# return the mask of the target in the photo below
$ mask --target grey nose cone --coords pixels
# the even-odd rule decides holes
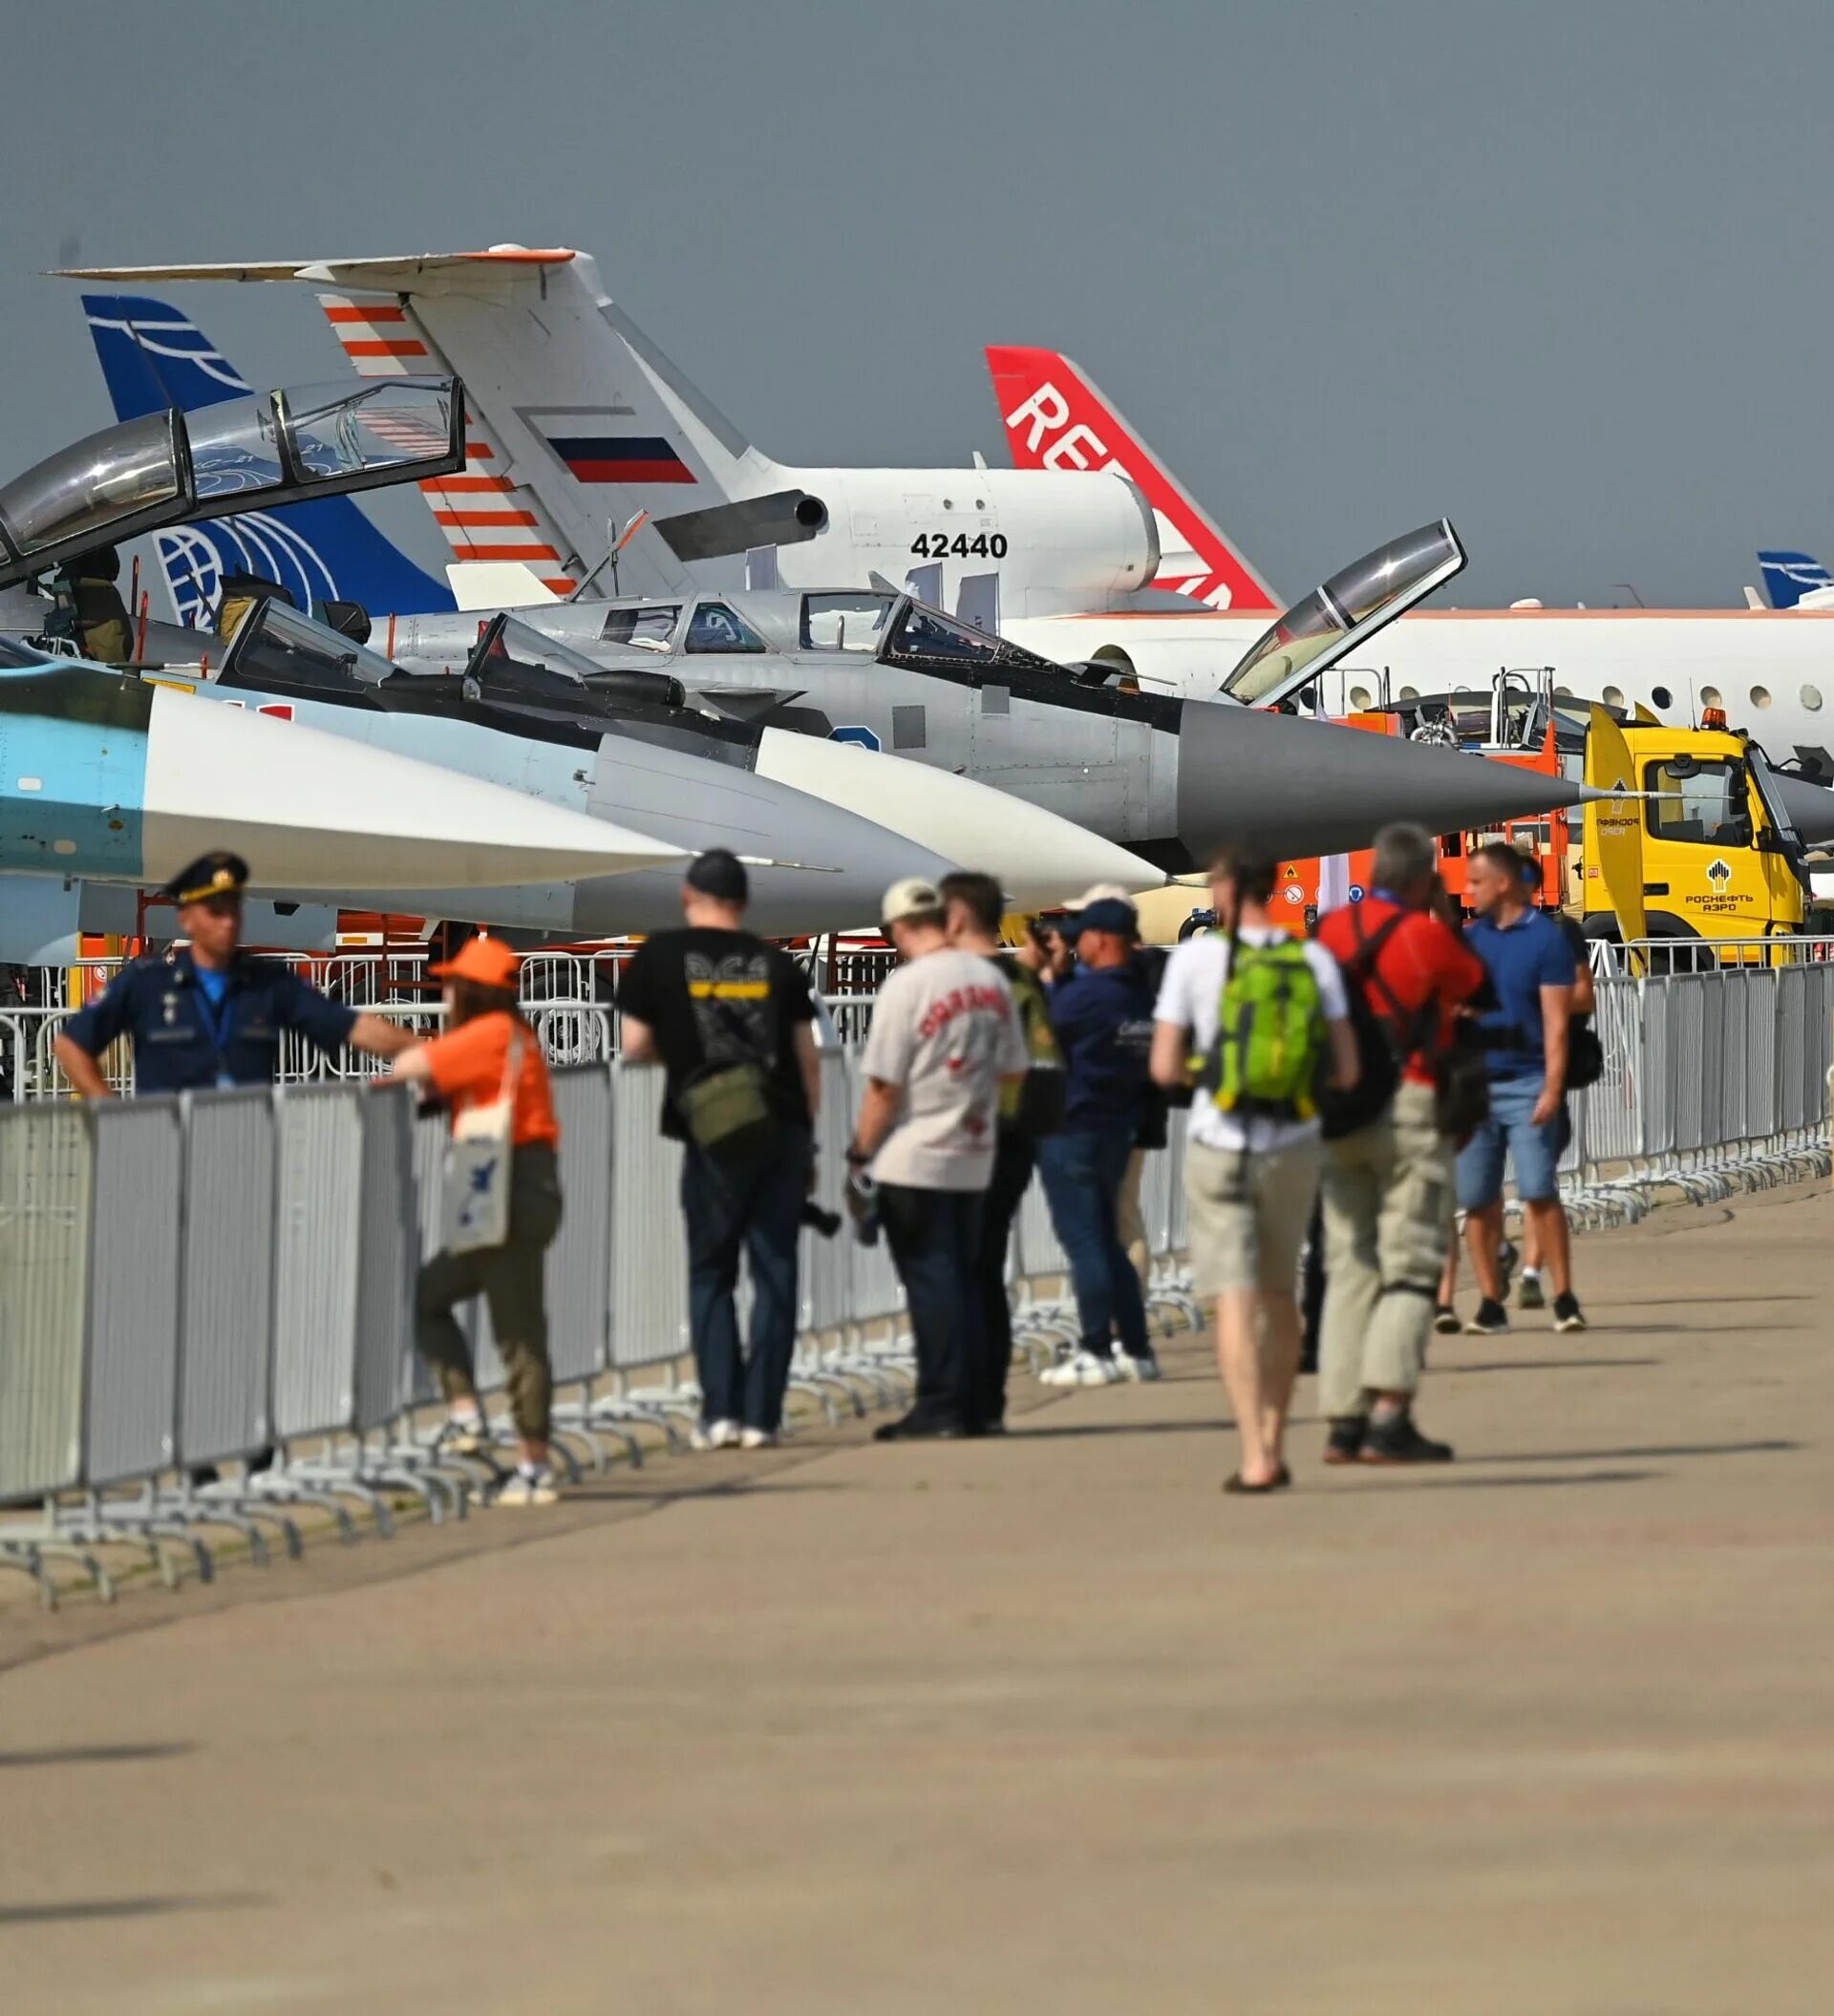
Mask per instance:
[[[625,824],[625,807],[647,805],[651,822],[638,829],[695,852],[720,845],[738,855],[804,866],[748,868],[752,891],[747,926],[764,936],[782,937],[874,923],[884,891],[900,879],[916,875],[933,881],[960,865],[835,805],[753,773],[616,736],[607,736],[597,757],[587,808],[598,817]],[[577,929],[612,936],[679,924],[681,874],[661,868],[580,884],[576,910]]]
[[[1563,777],[1347,727],[1214,703],[1186,702],[1182,712],[1177,796],[1180,839],[1197,859],[1226,846],[1247,846],[1280,859],[1343,852],[1367,846],[1381,825],[1405,818],[1437,835],[1540,814],[1598,795]]]
[[[1766,788],[1775,790],[1804,844],[1810,847],[1823,846],[1834,841],[1834,791],[1805,779],[1773,774],[1766,780]]]

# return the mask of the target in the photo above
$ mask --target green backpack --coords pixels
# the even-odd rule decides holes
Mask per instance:
[[[1220,997],[1217,1035],[1206,1059],[1201,1083],[1219,1110],[1246,1116],[1307,1120],[1314,1115],[1327,1039],[1326,1023],[1319,987],[1298,940],[1285,940],[1265,947],[1233,941],[1227,977]]]

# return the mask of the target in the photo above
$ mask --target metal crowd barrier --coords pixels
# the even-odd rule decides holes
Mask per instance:
[[[442,1121],[413,1115],[407,1095],[331,1082],[86,1107],[52,1098],[0,1106],[0,1504],[40,1508],[34,1520],[0,1521],[0,1560],[48,1581],[46,1560],[73,1557],[108,1591],[98,1547],[130,1541],[171,1581],[184,1564],[211,1573],[210,1529],[231,1531],[263,1561],[274,1538],[297,1553],[299,1509],[320,1508],[352,1539],[360,1514],[386,1534],[394,1497],[419,1497],[435,1517],[459,1517],[498,1471],[493,1457],[456,1459],[415,1423],[434,1390],[412,1348],[413,1286],[420,1257],[437,1241]],[[1597,981],[1604,1076],[1573,1098],[1566,1195],[1582,1222],[1638,1216],[1664,1186],[1702,1199],[1826,1169],[1827,1074],[1834,1060],[1834,965],[1804,963]],[[605,1009],[569,1002],[534,1011],[556,1048],[584,1042],[595,1060],[556,1067],[566,1216],[546,1265],[558,1453],[574,1471],[618,1441],[640,1462],[646,1423],[675,1442],[699,1407],[691,1373],[679,1148],[657,1135],[661,1072],[603,1060],[610,1033]],[[911,1370],[901,1288],[885,1241],[863,1246],[845,1229],[831,1242],[805,1232],[796,1383],[830,1411],[900,1397]],[[1036,1183],[1022,1203],[1011,1263],[1018,1348],[1034,1357],[1075,1337],[1067,1262]],[[1180,1259],[1185,1243],[1182,1115],[1174,1114],[1168,1148],[1148,1157],[1141,1190],[1157,1311],[1194,1312]],[[823,1050],[819,1198],[838,1207],[859,1087],[855,1049]],[[501,1369],[481,1306],[466,1317],[500,1439]]]

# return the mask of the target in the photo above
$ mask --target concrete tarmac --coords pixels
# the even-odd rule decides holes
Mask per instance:
[[[0,1997],[11,2016],[409,2009],[560,2016],[982,2011],[1666,2016],[1825,2010],[1834,2000],[1833,1390],[1826,1366],[1834,1199],[1803,1189],[1655,1218],[1578,1246],[1590,1332],[1559,1339],[1537,1314],[1505,1338],[1438,1343],[1421,1419],[1461,1450],[1441,1473],[1323,1469],[1315,1423],[1297,1431],[1294,1491],[1257,1501],[1219,1494],[1235,1450],[1203,1341],[1175,1339],[1163,1383],[1049,1396],[1021,1376],[1015,1431],[1002,1443],[875,1449],[860,1428],[809,1433],[772,1455],[682,1458],[591,1487],[556,1514],[503,1512],[187,1588],[40,1620],[14,1604],[0,1618]]]

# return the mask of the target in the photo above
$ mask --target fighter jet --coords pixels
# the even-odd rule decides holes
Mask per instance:
[[[198,707],[185,696],[102,666],[44,654],[0,638],[0,870],[155,887],[208,847],[230,847],[248,858],[258,892],[342,890],[357,880],[486,886],[586,875],[600,878],[681,860],[681,848],[639,830],[381,749],[361,749],[242,710]]]
[[[1482,826],[1582,801],[1586,788],[1557,776],[1239,704],[1182,700],[1127,690],[1094,668],[1080,676],[885,585],[870,591],[696,593],[667,601],[562,602],[521,610],[522,623],[564,640],[608,677],[668,669],[694,705],[893,752],[941,771],[963,774],[1101,834],[1167,872],[1186,872],[1225,845],[1253,846],[1276,857],[1305,857],[1363,847],[1384,822],[1406,816],[1441,832]],[[1256,697],[1280,702],[1287,679],[1316,670],[1464,564],[1457,536],[1443,520],[1387,545],[1333,581],[1361,584],[1351,607],[1320,589],[1269,629],[1244,659]],[[469,652],[477,616],[433,614],[392,621],[389,649],[402,667],[449,674]]]

